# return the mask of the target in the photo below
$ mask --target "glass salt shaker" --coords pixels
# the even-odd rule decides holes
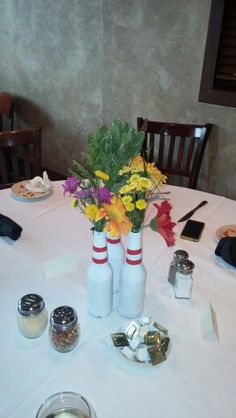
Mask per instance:
[[[192,275],[194,267],[194,263],[192,261],[188,260],[182,260],[177,263],[177,268],[175,282],[174,289],[176,298],[190,299],[191,297],[193,280]]]
[[[57,308],[51,313],[50,320],[49,336],[52,345],[57,351],[62,352],[68,352],[74,349],[78,342],[80,333],[80,329],[76,312],[72,307],[64,305]]]
[[[45,307],[45,303],[43,299],[40,295],[31,293],[33,294],[28,294],[23,296],[18,303],[18,325],[19,329],[24,336],[28,338],[35,338],[41,336],[45,330],[47,326],[48,322],[48,316],[47,311]]]
[[[187,260],[189,256],[187,252],[184,250],[180,250],[182,249],[175,251],[174,254],[173,259],[170,265],[168,277],[168,281],[173,287],[175,283],[175,278],[177,269],[176,267],[178,262],[182,260]]]

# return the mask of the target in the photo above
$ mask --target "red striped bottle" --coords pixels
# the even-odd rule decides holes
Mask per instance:
[[[92,259],[87,270],[87,306],[89,313],[95,317],[105,317],[109,315],[112,310],[113,294],[113,272],[108,260],[106,237],[105,233],[101,232],[94,231],[93,236],[93,240]]]
[[[118,304],[119,295],[120,279],[120,274],[123,263],[124,263],[125,253],[123,245],[121,241],[121,237],[120,236],[112,237],[108,232],[107,235],[107,240],[108,260],[110,265],[111,265],[113,272],[113,308],[117,308]]]
[[[120,277],[119,311],[122,316],[129,318],[135,318],[141,315],[143,311],[145,295],[146,277],[146,271],[142,263],[142,235],[141,231],[139,232],[130,232],[128,239],[128,243],[125,262],[122,267]]]

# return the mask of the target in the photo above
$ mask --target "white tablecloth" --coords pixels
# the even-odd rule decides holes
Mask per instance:
[[[125,320],[114,310],[111,315],[103,319],[92,318],[86,311],[86,270],[91,254],[91,225],[79,211],[70,207],[68,198],[63,196],[61,184],[56,181],[53,194],[44,199],[31,202],[17,201],[8,189],[0,192],[0,212],[15,220],[24,229],[21,237],[15,242],[0,237],[0,418],[34,418],[39,406],[48,396],[63,390],[81,393],[91,402],[99,418],[141,418],[145,417],[186,418],[235,418],[236,402],[235,392],[236,374],[236,270],[213,254],[217,243],[215,232],[220,225],[236,223],[236,202],[222,197],[178,187],[166,186],[165,190],[171,191],[170,197],[173,207],[172,216],[175,221],[203,200],[207,200],[208,204],[197,212],[192,218],[207,223],[199,243],[179,239],[179,235],[185,223],[179,223],[175,228],[177,238],[175,247],[169,249],[160,235],[146,228],[143,237],[143,261],[148,272],[144,316],[151,316],[168,329],[171,339],[171,351],[168,360],[155,367],[137,366],[124,360],[110,343],[109,334],[117,330]],[[55,351],[49,343],[48,333],[34,340],[24,338],[17,330],[17,301],[26,293],[39,293],[44,299],[49,313],[58,306],[68,304],[76,309],[81,327],[81,341],[74,351],[64,354]],[[174,251],[180,248],[186,250],[195,264],[192,300],[176,300],[171,286],[166,279]],[[216,314],[219,337],[218,341],[207,341],[202,337],[198,307],[205,302],[211,304]],[[45,274],[45,263],[53,258],[72,257],[78,263],[72,268],[48,278]]]

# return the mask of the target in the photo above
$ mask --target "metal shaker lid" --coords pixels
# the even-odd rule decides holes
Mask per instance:
[[[77,322],[77,316],[76,312],[72,307],[64,305],[57,308],[51,313],[50,319],[50,323],[53,328],[59,331],[65,331],[70,329],[74,327],[74,326]]]
[[[26,316],[33,316],[41,312],[44,308],[45,304],[43,299],[40,295],[31,293],[33,294],[28,294],[23,296],[18,303],[18,312],[23,315]]]
[[[176,266],[177,268],[177,272],[180,272],[182,274],[189,274],[193,271],[194,267],[194,263],[190,260],[188,259],[186,260],[182,260],[178,261]]]
[[[180,250],[176,250],[174,254],[174,259],[177,263],[178,260],[187,260],[189,256],[189,254],[184,250],[178,249]]]

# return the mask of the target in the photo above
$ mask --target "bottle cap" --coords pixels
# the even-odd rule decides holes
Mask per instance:
[[[18,312],[23,315],[26,316],[33,316],[41,312],[44,308],[45,304],[43,299],[40,295],[36,294],[27,294],[22,297],[18,303]]]
[[[50,323],[53,328],[59,331],[66,331],[74,327],[74,326],[77,322],[77,316],[76,312],[72,307],[68,306],[64,305],[66,306],[61,306],[55,309],[51,314],[50,319]]]

